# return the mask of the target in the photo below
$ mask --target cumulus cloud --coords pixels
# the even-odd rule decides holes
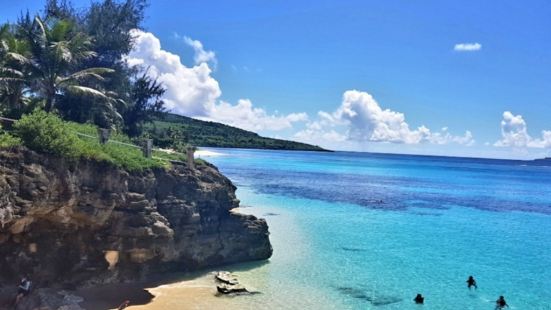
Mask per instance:
[[[207,115],[214,105],[221,94],[221,90],[218,83],[211,75],[211,70],[208,64],[204,63],[191,67],[184,66],[179,56],[162,49],[160,40],[151,33],[138,30],[132,30],[131,33],[135,40],[134,48],[127,57],[127,62],[131,65],[138,65],[148,69],[148,74],[162,82],[166,90],[164,98],[166,103],[167,108],[176,113],[186,115]]]
[[[191,67],[184,66],[179,56],[162,49],[161,42],[154,34],[138,30],[132,30],[131,34],[136,39],[134,47],[125,60],[131,65],[138,65],[147,70],[148,74],[160,81],[166,89],[164,97],[167,109],[178,114],[221,122],[248,130],[280,130],[292,127],[293,123],[306,121],[308,116],[304,113],[293,113],[286,115],[270,114],[261,108],[254,107],[251,101],[243,98],[233,105],[219,99],[222,93],[218,82],[212,75],[212,71],[209,65],[216,59],[213,52],[205,52],[202,44],[198,41],[189,39],[189,43],[195,50],[195,65]]]
[[[194,61],[196,65],[204,63],[210,63],[215,69],[217,65],[217,59],[214,51],[206,51],[203,46],[203,45],[200,41],[191,39],[190,37],[185,36],[183,39],[186,44],[193,48],[194,52]]]
[[[525,121],[521,115],[515,115],[509,111],[505,111],[502,116],[501,127],[502,138],[493,144],[498,147],[531,148],[551,148],[551,131],[543,130],[541,138],[533,138],[528,134],[527,125]]]
[[[319,121],[314,121],[307,124],[305,129],[297,132],[293,136],[294,139],[307,143],[316,144],[322,144],[335,145],[335,143],[340,143],[346,141],[347,137],[341,133],[332,128],[326,129],[330,124],[322,120]]]
[[[222,101],[218,104],[214,106],[209,116],[204,117],[200,117],[201,119],[218,121],[247,130],[257,131],[266,130],[280,130],[290,128],[292,127],[294,122],[303,122],[308,120],[308,117],[306,113],[293,113],[286,115],[270,115],[263,109],[254,107],[252,103],[249,99],[240,99],[235,105]]]
[[[457,43],[459,44],[455,44],[454,49],[455,51],[462,52],[472,52],[481,50],[482,46],[480,43]]]
[[[346,140],[360,142],[383,142],[407,144],[414,144],[425,143],[442,144],[455,143],[465,145],[474,145],[473,135],[468,131],[462,136],[456,136],[449,133],[447,127],[435,132],[424,126],[412,130],[406,121],[403,113],[381,108],[377,101],[368,93],[355,90],[349,90],[344,93],[341,105],[332,113],[319,111],[317,121],[309,123],[306,129],[296,134],[294,138],[312,141],[314,136],[329,138],[338,141]],[[340,134],[333,128],[345,126],[345,134]]]

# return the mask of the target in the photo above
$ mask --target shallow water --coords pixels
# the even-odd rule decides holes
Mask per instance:
[[[493,309],[498,295],[504,295],[513,309],[551,309],[551,168],[528,166],[523,162],[491,160],[350,153],[322,153],[213,149],[225,155],[207,158],[238,186],[238,197],[246,208],[241,211],[265,217],[270,227],[274,255],[267,264],[259,265],[244,264],[227,268],[237,273],[242,283],[263,293],[248,297],[216,299],[213,308],[245,309]],[[183,292],[201,282],[205,296],[213,296],[208,276],[157,289],[157,306],[163,297],[181,305],[194,303]],[[479,290],[468,291],[465,280],[472,274],[477,279]],[[411,301],[417,292],[426,296],[425,306],[417,306]],[[206,308],[198,304],[195,309]],[[155,308],[155,302],[147,308]]]

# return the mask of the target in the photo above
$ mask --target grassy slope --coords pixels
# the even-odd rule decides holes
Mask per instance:
[[[25,116],[14,125],[14,129],[6,132],[0,128],[0,149],[7,149],[19,146],[24,146],[41,153],[58,155],[72,160],[85,159],[107,162],[130,171],[136,171],[158,167],[169,167],[172,160],[185,161],[185,155],[169,154],[155,150],[153,152],[153,158],[145,158],[140,148],[113,142],[117,141],[129,144],[137,144],[122,133],[113,132],[108,143],[103,146],[98,142],[97,126],[63,121],[54,115],[40,111]]]
[[[175,133],[185,142],[196,146],[215,147],[250,148],[263,149],[292,150],[321,151],[328,151],[320,147],[298,142],[262,137],[255,133],[226,125],[214,122],[203,121],[183,116],[169,114],[162,119],[156,120],[152,125],[148,125],[147,129],[155,144],[162,147],[171,147],[174,139],[170,137],[170,132]]]

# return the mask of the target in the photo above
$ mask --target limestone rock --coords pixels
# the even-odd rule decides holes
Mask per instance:
[[[0,283],[17,283],[19,275],[28,274],[36,286],[41,287],[64,284],[101,283],[139,279],[151,273],[166,271],[188,271],[215,265],[269,258],[272,253],[266,220],[229,211],[240,204],[235,195],[235,186],[211,164],[198,165],[194,171],[182,166],[175,166],[170,169],[151,169],[140,172],[128,172],[108,164],[87,160],[70,162],[58,157],[40,154],[21,148],[12,150],[0,150]]]

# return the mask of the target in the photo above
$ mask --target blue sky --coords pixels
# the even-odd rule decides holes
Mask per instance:
[[[295,139],[319,144],[333,149],[518,158],[538,157],[549,154],[551,133],[541,133],[551,128],[551,2],[547,1],[348,1],[207,1],[151,1],[144,27],[154,37],[144,37],[142,49],[133,56],[137,63],[156,66],[158,76],[163,76],[163,65],[156,63],[159,57],[151,57],[144,45],[158,40],[169,62],[174,54],[180,56],[182,70],[171,72],[173,78],[193,80],[179,84],[174,82],[171,101],[176,112],[224,122],[271,136]],[[43,4],[35,0],[1,3],[0,20],[12,19],[24,7],[36,12]],[[481,49],[470,51],[454,51],[455,44],[478,43]],[[77,6],[86,6],[90,1],[72,1]],[[188,100],[189,94],[198,94],[195,100]],[[330,117],[320,117],[318,111],[324,111]],[[180,93],[186,87],[193,91]],[[198,53],[205,57],[196,61]]]

